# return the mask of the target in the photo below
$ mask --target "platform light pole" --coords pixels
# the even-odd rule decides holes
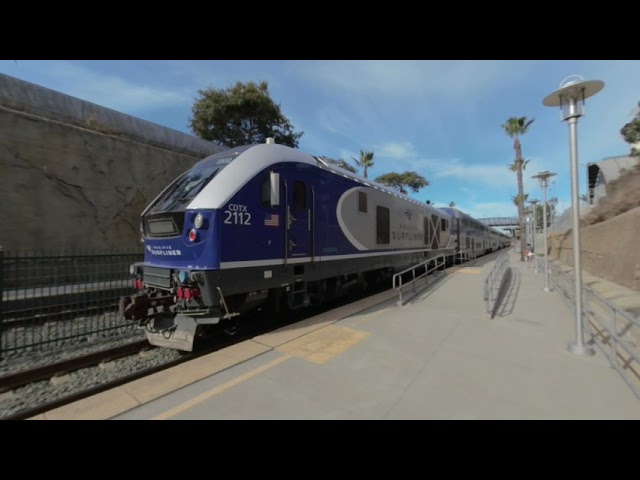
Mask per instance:
[[[549,283],[548,251],[547,226],[547,197],[548,179],[553,176],[557,175],[556,173],[552,173],[548,171],[543,171],[531,177],[539,180],[543,196],[543,229],[544,243],[545,273],[545,285],[544,292],[550,292]]]
[[[577,140],[577,125],[579,117],[583,115],[583,107],[586,99],[600,92],[604,87],[604,82],[597,80],[585,81],[580,75],[573,75],[563,80],[559,89],[546,96],[543,101],[544,106],[561,107],[561,119],[569,124],[572,192],[573,240],[574,254],[575,302],[576,328],[576,341],[569,344],[568,348],[571,353],[582,355],[593,355],[596,351],[590,346],[583,343],[583,323],[581,251],[580,233],[578,165]]]
[[[538,202],[539,204],[539,200],[529,200],[531,201],[527,201],[531,204],[532,216],[532,226],[533,230],[532,241],[532,247],[535,254],[536,248],[536,241],[535,237],[536,233],[536,206]]]

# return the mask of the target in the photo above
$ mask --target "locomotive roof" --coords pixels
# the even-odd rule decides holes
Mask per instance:
[[[380,190],[420,207],[442,215],[441,211],[430,205],[419,202],[395,191],[390,188],[343,169],[336,165],[335,160],[319,156],[313,156],[287,146],[276,144],[258,144],[239,147],[211,155],[203,159],[198,163],[209,162],[221,163],[221,170],[218,174],[215,181],[207,185],[186,208],[191,209],[204,209],[219,208],[225,204],[232,195],[257,173],[274,164],[282,162],[297,162],[312,165],[350,179],[368,187]]]

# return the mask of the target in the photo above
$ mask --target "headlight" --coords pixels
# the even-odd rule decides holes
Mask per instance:
[[[202,227],[204,220],[203,214],[198,213],[195,218],[194,223],[195,228],[199,229]]]

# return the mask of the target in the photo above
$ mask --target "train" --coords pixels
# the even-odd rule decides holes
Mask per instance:
[[[265,306],[276,312],[290,311],[329,301],[356,289],[366,289],[368,285],[392,278],[394,273],[426,261],[444,259],[450,263],[505,247],[508,237],[455,209],[437,208],[341,168],[337,162],[327,157],[311,155],[268,139],[265,143],[242,146],[208,156],[180,175],[163,190],[141,213],[140,233],[144,248],[144,260],[129,266],[136,293],[120,298],[119,311],[125,319],[137,322],[144,328],[149,344],[191,352],[196,338],[215,325],[230,333],[234,332],[242,315]]]
[[[495,228],[485,224],[465,213],[453,207],[441,207],[440,210],[451,216],[451,234],[455,247],[455,251],[454,260],[458,262],[468,260],[511,246],[512,238],[503,232]]]

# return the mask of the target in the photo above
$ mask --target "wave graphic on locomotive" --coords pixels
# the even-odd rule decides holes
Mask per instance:
[[[354,288],[366,288],[367,283],[389,277],[395,272],[442,254],[453,256],[450,215],[369,180],[341,169],[324,157],[312,156],[267,139],[267,143],[236,148],[207,157],[179,177],[157,196],[141,214],[141,229],[145,250],[144,261],[130,267],[137,293],[120,299],[120,313],[127,319],[138,321],[145,329],[148,340],[153,345],[191,351],[195,339],[208,325],[229,324],[232,332],[239,315],[265,305],[271,306],[276,311],[301,308],[335,298]]]

